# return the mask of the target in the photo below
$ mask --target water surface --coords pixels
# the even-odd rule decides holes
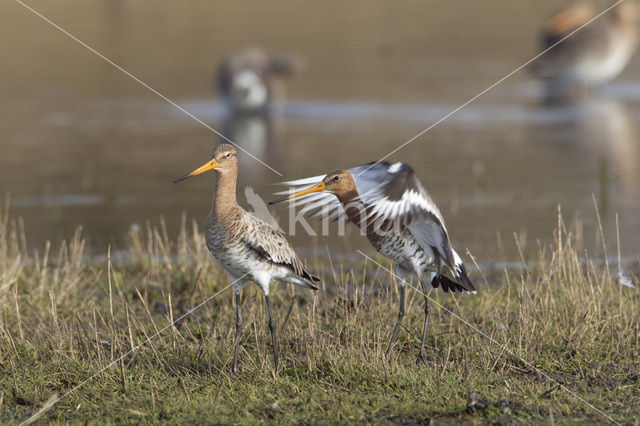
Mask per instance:
[[[353,2],[194,2],[97,0],[48,2],[37,0],[28,4],[284,174],[283,178],[242,154],[239,199],[245,205],[243,188],[249,185],[266,198],[275,190],[271,183],[327,172],[379,159],[535,55],[535,39],[539,23],[559,6],[557,2],[453,1]],[[18,4],[9,1],[0,5],[2,74],[0,92],[0,194],[11,194],[12,215],[24,217],[30,249],[42,248],[46,240],[59,241],[81,225],[93,251],[101,254],[109,243],[120,248],[130,226],[164,218],[171,233],[176,232],[182,212],[201,222],[209,210],[213,176],[202,176],[174,186],[170,181],[206,161],[219,137]],[[551,243],[559,203],[568,222],[578,217],[584,224],[584,246],[593,248],[597,240],[592,196],[596,198],[611,249],[615,246],[615,214],[619,215],[624,256],[633,259],[640,253],[640,192],[638,127],[640,120],[640,61],[636,57],[622,76],[585,102],[549,107],[540,103],[538,86],[522,71],[390,157],[390,161],[409,161],[440,207],[458,250],[468,249],[482,262],[518,258],[512,234],[526,236],[528,254],[537,251],[537,240]],[[306,58],[306,69],[288,83],[288,99],[280,119],[269,123],[257,118],[228,121],[212,87],[216,63],[227,53],[249,45],[298,52]],[[359,247],[372,251],[362,238],[310,238],[299,233],[292,238],[302,251],[327,244],[336,254],[349,254]],[[273,209],[286,228],[286,208]]]

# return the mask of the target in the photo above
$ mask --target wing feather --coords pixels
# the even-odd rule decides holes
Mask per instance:
[[[301,213],[304,214],[317,210],[313,216],[319,216],[326,214],[331,218],[335,218],[339,217],[345,213],[344,209],[337,198],[331,194],[327,193],[312,193],[286,201],[290,205],[294,205],[300,208]],[[275,195],[290,195],[301,190],[321,182],[325,175],[317,176],[284,182],[279,185],[290,187],[287,190],[276,192]]]
[[[359,196],[358,201],[365,205],[367,221],[381,221],[385,229],[392,225],[405,226],[424,250],[436,252],[439,264],[441,259],[450,270],[458,283],[443,278],[435,283],[447,289],[474,291],[475,288],[467,276],[463,263],[452,248],[442,215],[411,167],[404,163],[373,162],[354,167],[348,170],[352,176]],[[327,213],[323,209],[329,209],[329,214],[338,217],[346,214],[343,207],[335,196],[325,193],[315,193],[300,198],[296,205],[301,206],[304,213],[318,209],[315,216]],[[278,195],[288,195],[320,182],[325,176],[317,176],[283,183],[290,186],[289,190],[278,193]]]
[[[369,218],[373,220],[390,220],[399,225],[406,226],[422,247],[426,250],[434,249],[450,268],[454,269],[454,258],[442,215],[411,167],[407,164],[401,163],[390,164],[386,162],[378,162],[355,167],[349,170],[353,177],[361,200],[370,208]]]
[[[433,286],[441,285],[444,290],[475,291],[475,287],[468,277],[463,263],[451,245],[442,215],[411,167],[407,164],[401,163],[390,164],[385,162],[379,162],[355,167],[349,170],[352,174],[361,199],[371,210],[370,218],[374,220],[392,221],[397,225],[405,226],[425,251],[432,251],[437,254],[438,269],[441,259],[451,272],[456,281],[447,280],[439,275]]]
[[[425,214],[436,217],[444,228],[444,222],[437,207],[411,167],[407,164],[403,163],[390,164],[385,162],[371,163],[355,167],[348,170],[352,175],[362,202],[371,208],[371,218],[400,220],[402,224],[408,224],[416,216]]]
[[[253,217],[253,229],[247,232],[242,235],[242,241],[249,247],[273,263],[289,267],[294,273],[311,282],[320,280],[306,271],[302,262],[284,236],[265,222],[257,218]]]

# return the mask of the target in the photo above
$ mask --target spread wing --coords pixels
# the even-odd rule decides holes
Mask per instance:
[[[468,277],[462,261],[451,245],[442,215],[432,199],[409,165],[404,163],[393,163],[379,162],[358,166],[349,170],[353,177],[361,200],[367,206],[368,220],[392,221],[396,224],[405,226],[423,249],[428,252],[433,252],[436,257],[435,263],[439,273],[441,259],[451,271],[456,281],[452,281],[438,273],[432,283],[434,287],[441,286],[444,290],[475,291],[475,287]]]
[[[444,230],[444,222],[437,207],[409,165],[404,163],[395,163],[379,162],[366,164],[349,169],[357,188],[361,201],[369,207],[371,219],[389,219],[398,220],[405,226],[415,220],[428,218],[439,223]]]
[[[373,162],[354,167],[348,170],[354,181],[358,194],[356,202],[364,205],[367,222],[381,221],[406,227],[423,249],[436,255],[437,266],[442,260],[451,271],[458,284],[452,282],[449,288],[474,292],[475,288],[467,276],[462,261],[451,245],[442,215],[411,167],[404,163]],[[336,217],[346,214],[344,209],[335,196],[325,193],[313,193],[299,198],[298,205],[302,214],[318,208],[317,216],[327,210]],[[284,183],[290,186],[290,190],[279,193],[279,195],[288,195],[323,181],[323,175]],[[440,283],[444,289],[446,284],[441,280],[433,283],[435,287]]]
[[[412,212],[425,210],[435,215],[438,220],[443,223],[440,213],[409,165],[402,163],[372,162],[348,169],[354,180],[361,201],[367,205],[369,213],[376,218],[387,218],[399,215],[402,220],[410,218]],[[299,213],[304,214],[314,211],[313,217],[328,214],[331,219],[335,219],[345,214],[345,210],[336,197],[328,193],[321,192],[308,194],[294,199],[288,202],[300,208]],[[320,175],[281,183],[290,187],[285,191],[277,192],[276,195],[289,195],[323,181],[324,175]]]
[[[407,164],[401,163],[390,164],[385,162],[367,164],[350,169],[361,199],[368,207],[368,220],[392,221],[397,224],[406,226],[414,237],[423,248],[429,251],[434,250],[452,269],[454,265],[454,258],[442,215],[411,167]]]
[[[443,219],[437,207],[409,165],[404,163],[373,162],[354,167],[348,170],[352,176],[361,202],[366,205],[367,220],[390,220],[416,230],[420,239],[442,251],[442,258],[451,258],[451,254],[446,251],[446,247],[450,247]],[[300,207],[299,214],[316,211],[313,217],[328,213],[333,220],[345,214],[345,210],[336,197],[328,193],[312,193],[289,201]],[[282,183],[290,187],[287,191],[278,192],[277,195],[289,195],[320,182],[325,177],[321,175]]]
[[[300,208],[299,213],[302,215],[316,211],[310,216],[315,217],[323,215],[327,215],[330,219],[334,220],[345,214],[345,210],[336,197],[328,193],[319,192],[305,195],[288,201],[289,204]],[[289,186],[288,190],[276,192],[275,195],[290,195],[303,189],[305,189],[322,181],[325,175],[316,176],[290,181],[284,182],[280,185]]]
[[[302,263],[291,246],[282,234],[258,218],[253,218],[253,225],[250,230],[242,235],[242,241],[249,247],[271,262],[288,267],[296,274],[303,278],[312,282],[320,280],[306,271]]]

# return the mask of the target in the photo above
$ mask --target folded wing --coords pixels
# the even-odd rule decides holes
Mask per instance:
[[[247,232],[242,235],[242,240],[246,246],[257,252],[267,260],[275,264],[285,266],[292,270],[292,272],[311,283],[320,280],[306,271],[301,261],[298,257],[293,249],[284,236],[267,224],[259,219],[255,218],[255,226],[260,228],[259,232]],[[313,288],[316,285],[309,285]]]

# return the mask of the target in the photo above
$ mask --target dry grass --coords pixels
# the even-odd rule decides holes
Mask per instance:
[[[39,422],[180,423],[267,422],[290,423],[474,421],[513,422],[573,421],[607,422],[606,418],[519,359],[531,363],[616,420],[631,423],[640,416],[640,360],[639,345],[640,297],[637,290],[620,286],[604,264],[575,247],[576,240],[561,221],[553,246],[540,248],[538,259],[517,271],[500,271],[497,286],[480,286],[479,295],[455,297],[435,291],[430,295],[447,310],[432,305],[426,364],[415,363],[422,318],[422,295],[409,290],[407,317],[391,360],[384,362],[383,353],[396,316],[397,290],[387,273],[364,260],[339,265],[328,261],[314,265],[323,278],[321,291],[313,293],[279,285],[273,293],[281,340],[282,369],[274,376],[263,297],[252,285],[243,292],[245,323],[240,377],[229,374],[235,328],[235,309],[229,288],[180,321],[178,317],[228,285],[228,278],[210,257],[196,224],[189,228],[185,222],[176,242],[169,239],[163,225],[129,235],[128,250],[100,258],[88,258],[80,232],[54,250],[49,244],[41,252],[27,253],[20,223],[12,223],[5,211],[0,222],[0,422],[12,424],[26,420],[47,403],[81,385],[38,418]],[[450,313],[457,314],[495,340],[494,344]]]

